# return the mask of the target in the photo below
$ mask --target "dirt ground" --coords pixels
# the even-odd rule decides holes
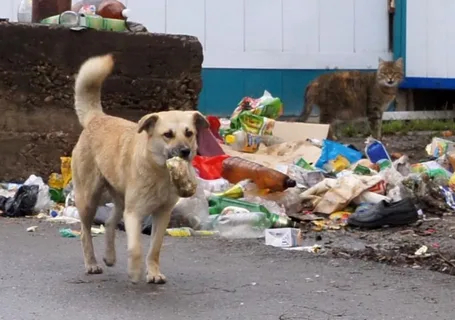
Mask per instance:
[[[381,140],[386,147],[389,153],[396,152],[408,155],[411,163],[418,162],[428,157],[428,156],[425,150],[426,145],[430,144],[432,139],[435,135],[431,132],[411,132],[404,135],[398,135],[386,136]],[[342,142],[354,145],[358,149],[363,151],[365,147],[365,137],[353,137],[351,138],[345,138],[341,139]],[[451,137],[446,139],[455,141],[455,138]]]
[[[311,245],[316,243],[326,248],[328,253],[337,257],[348,258],[358,258],[418,269],[422,268],[442,272],[448,274],[455,275],[455,216],[448,215],[441,217],[437,217],[427,214],[426,219],[410,226],[395,228],[385,228],[374,230],[364,230],[347,228],[340,230],[335,230],[319,232],[309,231],[304,234],[306,244]],[[387,136],[382,141],[390,153],[397,152],[408,155],[412,164],[428,157],[425,148],[435,134],[418,132],[399,136]],[[344,138],[342,142],[351,144],[363,151],[365,138]],[[428,248],[427,253],[421,256],[415,255],[416,251],[424,245]],[[453,137],[448,139],[453,140]]]

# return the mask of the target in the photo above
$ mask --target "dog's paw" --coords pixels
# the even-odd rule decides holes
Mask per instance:
[[[101,274],[103,273],[103,269],[100,266],[96,265],[89,265],[85,267],[86,271],[86,274]]]
[[[129,269],[128,271],[128,275],[130,280],[133,284],[137,284],[141,279],[143,276],[143,274],[142,269]]]
[[[113,267],[115,265],[116,261],[115,257],[109,257],[107,256],[103,258],[103,260],[106,266],[109,267]]]
[[[148,273],[146,278],[147,282],[148,283],[159,284],[163,284],[167,282],[167,281],[166,277],[162,274],[160,273],[156,274]]]

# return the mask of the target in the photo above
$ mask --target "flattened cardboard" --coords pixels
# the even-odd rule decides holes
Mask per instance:
[[[282,138],[288,142],[299,141],[303,141],[309,138],[322,140],[327,138],[328,133],[330,125],[324,124],[304,123],[296,122],[292,122],[276,121],[274,127],[273,131],[273,135]]]
[[[291,164],[302,156],[307,162],[314,163],[319,159],[321,153],[321,149],[304,140],[311,138],[322,140],[327,138],[329,125],[320,124],[302,123],[276,121],[273,131],[273,135],[281,138],[288,142],[268,147],[262,145],[256,153],[245,153],[232,150],[229,146],[221,145],[225,153],[231,156],[237,156],[263,165],[274,169],[278,164]]]
[[[295,142],[288,142],[268,147],[261,146],[256,153],[245,153],[232,150],[229,146],[221,145],[226,154],[233,156],[237,156],[263,165],[267,167],[274,168],[279,164],[290,164],[301,157],[303,157],[307,162],[314,163],[319,159],[321,153],[321,149],[304,141],[299,141]]]

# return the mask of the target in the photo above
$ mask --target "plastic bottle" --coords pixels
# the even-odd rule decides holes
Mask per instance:
[[[125,20],[130,16],[128,16],[130,11],[123,3],[117,0],[82,0],[72,6],[72,11],[77,12],[86,7],[91,6],[95,6],[96,10],[95,13],[100,16],[104,18],[117,19]]]
[[[242,198],[244,195],[245,190],[247,185],[251,183],[251,182],[252,181],[247,179],[239,182],[232,187],[223,192],[214,194],[217,196],[235,199]]]
[[[384,145],[379,141],[372,138],[369,138],[366,143],[365,152],[369,160],[373,163],[377,163],[381,160],[385,159],[391,162],[392,161]]]
[[[103,0],[82,0],[72,5],[71,11],[78,13],[84,12],[85,13],[92,11],[93,15],[94,14],[96,13],[96,9],[100,4]],[[95,10],[92,10],[92,7],[93,5]]]
[[[226,191],[230,186],[230,182],[225,179],[221,178],[212,180],[208,180],[197,177],[198,185],[200,185],[201,186],[203,190],[213,193],[218,193]]]
[[[278,228],[281,227],[290,227],[295,225],[288,217],[279,215],[271,212],[264,206],[259,204],[249,202],[240,200],[227,198],[216,196],[211,196],[208,198],[209,206],[209,211],[210,215],[216,215],[222,213],[225,208],[230,207],[236,207],[245,209],[251,212],[260,212],[264,213],[271,223],[271,226]]]
[[[253,153],[257,151],[261,142],[261,136],[251,134],[241,130],[234,132],[225,136],[225,143],[233,149],[237,151],[249,153]]]
[[[62,216],[78,219],[80,219],[78,211],[76,207],[74,206],[68,206],[66,207],[65,207],[62,213]]]
[[[219,215],[213,224],[215,229],[219,232],[222,237],[234,239],[243,238],[259,238],[264,236],[264,230],[271,227],[272,223],[264,212],[250,212],[246,213],[235,213],[224,215]]]
[[[21,1],[18,8],[17,18],[18,22],[23,23],[31,23],[32,19],[32,0],[21,0]]]
[[[219,214],[227,207],[237,207],[246,209],[251,212],[263,212],[267,214],[271,214],[265,207],[261,205],[240,200],[228,198],[213,195],[208,198],[209,210],[210,215]]]
[[[280,144],[286,142],[284,139],[276,136],[270,135],[262,135],[261,138],[261,143],[267,147],[274,145]]]
[[[296,186],[296,181],[292,179],[288,176],[280,172],[239,157],[229,157],[223,161],[222,168],[222,177],[235,184],[243,180],[250,179],[257,185],[259,189],[269,189],[270,192],[276,192],[283,191],[288,188]]]

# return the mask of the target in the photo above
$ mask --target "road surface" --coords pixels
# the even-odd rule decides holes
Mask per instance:
[[[118,320],[229,319],[291,320],[301,319],[322,320],[339,319],[343,320],[444,319],[453,319],[453,296],[455,292],[455,278],[441,274],[418,270],[395,268],[383,265],[355,260],[332,259],[301,252],[293,252],[267,247],[260,241],[230,241],[206,238],[167,238],[162,252],[162,269],[169,281],[166,285],[129,284],[126,272],[126,250],[125,233],[119,232],[117,237],[118,263],[114,268],[105,269],[104,275],[84,276],[80,240],[63,238],[58,233],[59,226],[35,220],[17,220],[0,218],[0,320],[30,320],[35,319],[58,320]],[[103,235],[95,238],[96,250],[100,261],[103,247]],[[36,233],[28,233],[24,230],[31,225],[39,225]],[[149,244],[148,237],[144,235],[144,244]]]

